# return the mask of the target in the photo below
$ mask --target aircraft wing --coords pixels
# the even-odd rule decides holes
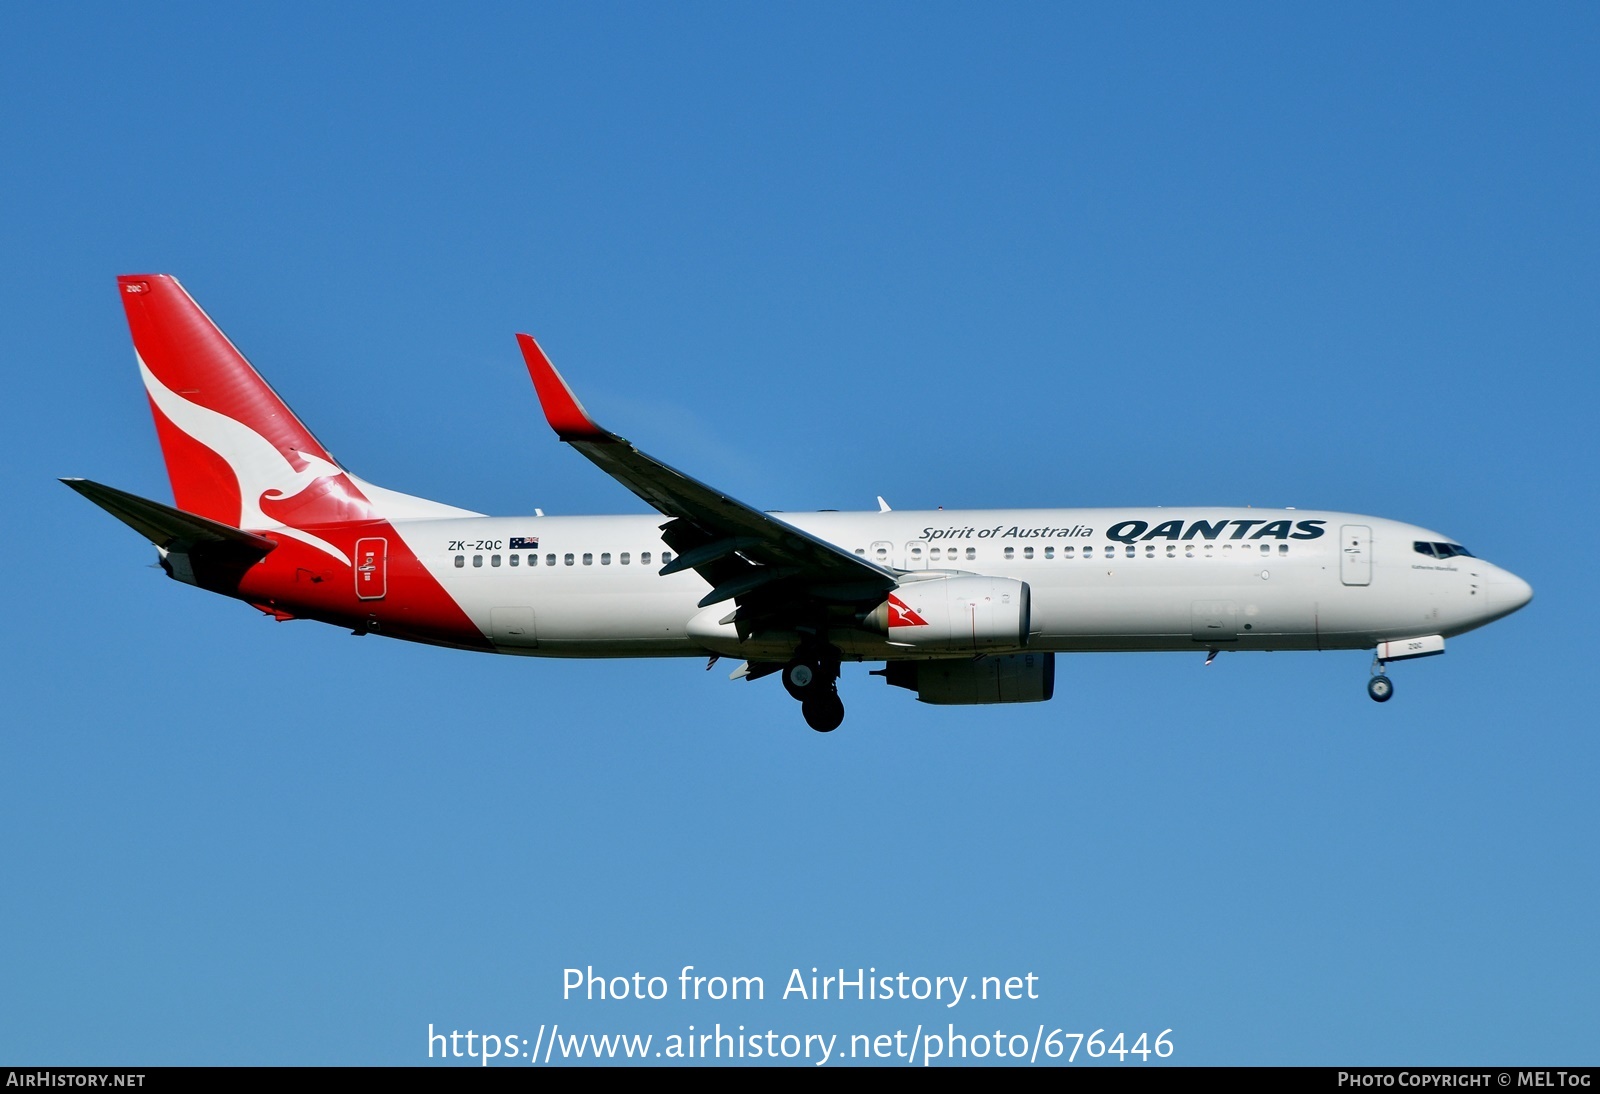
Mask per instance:
[[[795,598],[844,604],[879,600],[897,584],[895,573],[743,503],[639,451],[630,442],[596,425],[532,337],[521,333],[517,337],[547,421],[559,436],[671,521],[663,526],[664,540],[679,553],[660,573],[664,575],[692,568],[714,587],[701,602],[702,607],[735,598],[741,611],[749,604]]]

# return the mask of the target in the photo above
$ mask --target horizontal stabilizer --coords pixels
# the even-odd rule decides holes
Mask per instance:
[[[273,550],[277,545],[273,540],[194,514],[82,478],[63,478],[62,482],[138,532],[159,548],[168,549],[176,545],[225,544],[263,555]]]

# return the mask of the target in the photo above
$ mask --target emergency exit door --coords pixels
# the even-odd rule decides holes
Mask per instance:
[[[382,599],[386,593],[386,538],[364,538],[358,540],[356,546],[355,583],[357,597],[362,600]]]
[[[1371,530],[1369,526],[1355,525],[1344,525],[1341,530],[1341,578],[1344,585],[1351,586],[1369,586],[1371,579]]]

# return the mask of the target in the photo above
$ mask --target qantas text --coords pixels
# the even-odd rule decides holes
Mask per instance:
[[[1214,521],[1173,519],[1152,526],[1145,520],[1126,520],[1112,525],[1104,534],[1108,538],[1125,544],[1140,540],[1249,539],[1310,540],[1324,536],[1325,520],[1220,520]],[[1044,526],[1031,527],[998,525],[992,528],[960,527],[937,528],[925,526],[920,538],[931,541],[954,539],[998,539],[1077,538],[1094,537],[1093,527],[1076,525],[1068,527]],[[1232,533],[1224,537],[1223,533],[1230,528]]]
[[[1219,539],[1226,528],[1234,529],[1226,538],[1231,540],[1272,538],[1282,540],[1290,539],[1307,540],[1319,538],[1325,533],[1324,520],[1302,520],[1297,523],[1289,520],[1268,521],[1263,519],[1247,520],[1189,521],[1174,518],[1152,527],[1144,520],[1129,520],[1120,522],[1107,529],[1106,538],[1125,543],[1141,540],[1165,539],[1170,540]]]

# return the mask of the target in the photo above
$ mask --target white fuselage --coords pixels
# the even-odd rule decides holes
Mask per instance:
[[[1418,553],[1415,543],[1447,542],[1447,537],[1419,527],[1375,517],[1312,510],[1118,509],[838,512],[779,514],[779,519],[915,580],[958,571],[1026,581],[1033,596],[1028,650],[1068,651],[1353,649],[1422,635],[1452,636],[1488,623],[1525,604],[1531,592],[1521,579],[1479,558]],[[781,634],[740,642],[731,627],[716,625],[733,605],[697,607],[710,586],[691,570],[662,577],[661,516],[649,515],[395,521],[395,532],[501,652],[552,656],[787,655],[794,636]],[[828,635],[847,657],[877,661],[916,656],[865,629],[843,627]]]
[[[811,728],[828,733],[844,721],[838,671],[843,660],[886,662],[876,675],[934,705],[1045,702],[1054,692],[1055,652],[1095,651],[1375,649],[1368,695],[1384,703],[1394,694],[1384,664],[1443,652],[1446,639],[1516,611],[1533,595],[1528,584],[1432,531],[1374,517],[1304,510],[1145,508],[921,511],[769,514],[650,456],[594,420],[530,334],[516,339],[545,420],[555,435],[655,512],[648,516],[494,518],[374,486],[340,467],[171,275],[131,274],[117,280],[173,490],[172,506],[82,478],[66,484],[154,543],[170,577],[241,600],[278,620],[307,618],[369,634],[478,651],[557,657],[727,656],[744,660],[729,676],[752,681],[778,674]]]

